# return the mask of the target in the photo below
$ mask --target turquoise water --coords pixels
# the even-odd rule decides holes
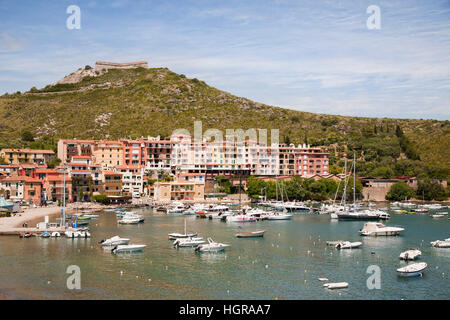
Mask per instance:
[[[432,248],[428,242],[450,237],[450,222],[447,218],[433,219],[426,215],[395,215],[385,224],[403,226],[406,230],[402,236],[373,238],[359,236],[358,231],[365,222],[331,221],[328,215],[303,214],[294,216],[291,221],[265,221],[238,225],[194,217],[172,216],[162,215],[148,210],[138,210],[146,216],[145,223],[137,225],[117,225],[115,214],[106,212],[101,214],[99,219],[90,221],[91,239],[37,238],[22,239],[18,237],[6,236],[0,238],[0,297],[23,299],[301,299],[450,299],[450,249]],[[199,254],[188,248],[174,249],[166,234],[173,232],[183,232],[185,218],[189,231],[196,231],[205,238],[211,236],[214,240],[231,244],[223,254]],[[423,252],[419,261],[428,262],[428,268],[422,277],[404,279],[397,276],[396,269],[406,264],[398,259],[400,252],[416,246]],[[148,245],[142,253],[114,255],[98,246],[98,241],[116,235],[131,238],[131,243]],[[81,290],[68,290],[65,284],[70,275],[65,272],[69,265],[78,265],[81,270]],[[369,276],[366,272],[368,265],[378,265],[381,269],[381,289],[369,290],[365,283]],[[361,249],[339,251],[325,244],[327,240],[363,241]],[[267,229],[264,238],[252,239],[240,239],[233,237],[237,231]],[[323,283],[318,281],[318,277],[326,277],[332,282],[349,282],[349,288],[331,291],[322,287]]]

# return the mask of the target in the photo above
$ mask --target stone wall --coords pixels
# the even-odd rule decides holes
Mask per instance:
[[[128,69],[141,67],[146,68],[148,68],[148,64],[146,61],[142,61],[123,63],[118,63],[101,61],[97,61],[94,70],[97,71],[113,69]]]

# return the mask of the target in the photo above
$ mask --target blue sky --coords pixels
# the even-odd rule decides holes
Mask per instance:
[[[40,88],[88,64],[93,66],[97,60],[120,62],[146,60],[151,67],[167,67],[175,72],[198,78],[215,87],[262,103],[311,112],[359,116],[450,120],[450,0],[408,1],[355,1],[221,0],[205,0],[153,1],[143,0],[29,1],[0,0],[0,93],[27,90],[33,86]],[[81,8],[81,30],[66,29],[67,7],[74,4]],[[369,15],[365,12],[369,5],[379,5],[381,12],[381,30],[370,30],[365,26]]]

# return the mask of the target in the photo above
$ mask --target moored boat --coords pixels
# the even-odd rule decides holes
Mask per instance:
[[[117,236],[110,237],[112,238],[101,240],[99,243],[103,246],[112,246],[121,245],[125,245],[129,243],[130,239],[126,238],[122,238],[118,236]]]
[[[145,245],[136,244],[133,244],[129,245],[118,245],[114,247],[111,251],[111,252],[115,254],[117,253],[134,252],[141,251],[147,246]]]
[[[212,238],[208,238],[208,244],[202,244],[196,247],[195,251],[198,252],[219,252],[224,250],[225,248],[231,246],[228,244],[215,242]]]
[[[427,267],[427,263],[423,262],[419,262],[421,263],[416,263],[408,265],[404,267],[396,269],[399,276],[409,277],[418,276],[422,274]]]
[[[366,223],[365,223],[363,228],[359,231],[361,235],[366,236],[385,236],[398,235],[401,233],[400,232],[404,231],[404,228],[398,227],[390,227],[385,225],[381,223],[373,222],[368,222]]]
[[[400,259],[405,260],[414,260],[418,257],[421,256],[422,252],[420,250],[416,249],[409,249],[409,250],[402,252],[399,256]]]
[[[202,237],[190,237],[186,238],[180,238],[176,239],[173,243],[173,246],[177,248],[180,247],[195,247],[199,245],[204,244],[205,242]]]
[[[258,237],[263,237],[265,232],[265,230],[258,230],[260,231],[244,232],[237,232],[235,236],[239,238],[243,238]]]
[[[336,244],[335,247],[338,249],[348,249],[359,248],[362,244],[362,242],[356,242],[344,241]]]

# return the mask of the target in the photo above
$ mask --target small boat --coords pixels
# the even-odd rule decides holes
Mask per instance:
[[[120,236],[114,236],[108,239],[101,240],[99,243],[100,244],[103,246],[113,246],[122,245],[126,245],[129,243],[130,239],[124,238],[118,237]]]
[[[198,252],[219,252],[224,250],[225,248],[230,246],[229,244],[219,243],[218,243],[214,241],[210,238],[208,238],[208,244],[203,244],[196,247],[195,251]]]
[[[91,235],[90,234],[88,231],[80,231],[79,233],[79,237],[82,238],[90,238]]]
[[[60,237],[61,236],[59,232],[53,232],[51,235],[51,237]]]
[[[291,219],[293,215],[292,214],[278,213],[275,213],[267,215],[267,220],[289,220]]]
[[[402,252],[399,256],[400,259],[405,260],[414,260],[422,254],[420,250],[416,249],[409,249],[409,250]]]
[[[114,247],[111,251],[111,252],[115,254],[118,253],[132,252],[141,251],[146,247],[146,245],[142,245],[136,244],[137,245],[132,244],[130,245],[118,245]]]
[[[243,238],[258,237],[263,237],[265,232],[265,230],[258,230],[260,231],[244,232],[237,232],[235,236],[239,238]]]
[[[197,233],[187,233],[186,230],[186,219],[184,222],[184,234],[178,233],[174,233],[168,234],[169,238],[169,240],[175,240],[181,238],[189,238],[196,237],[197,235]]]
[[[68,238],[76,238],[80,237],[80,232],[78,231],[67,230],[69,231],[65,231],[65,236]]]
[[[365,222],[363,229],[360,230],[359,233],[364,236],[384,236],[399,235],[400,233],[406,229],[399,227],[389,227],[381,223],[375,222],[367,222],[366,224]]]
[[[140,218],[126,217],[127,218],[123,218],[119,220],[118,221],[119,224],[138,224],[140,222]]]
[[[423,262],[419,262],[421,263],[416,263],[405,266],[406,267],[398,268],[397,271],[398,275],[401,276],[407,277],[418,276],[422,274],[427,267],[427,263]]]
[[[90,214],[91,213],[87,214],[84,214],[80,217],[84,218],[84,217],[92,219],[90,218],[99,218],[99,215],[95,214]]]
[[[347,282],[341,282],[339,283],[327,283],[323,285],[325,288],[330,289],[341,289],[349,287]]]
[[[41,233],[40,237],[44,238],[48,238],[52,236],[51,235],[49,232],[45,232]]]
[[[202,237],[190,237],[186,238],[180,238],[176,239],[173,243],[173,246],[177,248],[180,247],[195,247],[199,245],[204,244],[205,242]]]
[[[253,216],[249,216],[244,214],[238,214],[236,215],[230,215],[226,217],[226,221],[229,222],[253,222],[257,221],[257,218]]]
[[[379,219],[386,220],[390,219],[390,214],[386,212],[382,212],[381,209],[379,215],[378,213]]]
[[[445,217],[445,215],[440,213],[438,214],[434,214],[430,216],[433,218],[441,218]]]
[[[433,247],[442,248],[450,248],[450,238],[449,238],[442,241],[443,240],[438,240],[431,242],[431,244]]]
[[[340,249],[348,249],[359,248],[362,244],[362,242],[356,242],[342,241],[344,242],[340,242],[335,245],[335,248]]]
[[[18,236],[21,238],[28,238],[32,236],[32,234],[28,232],[24,233],[22,233]]]

